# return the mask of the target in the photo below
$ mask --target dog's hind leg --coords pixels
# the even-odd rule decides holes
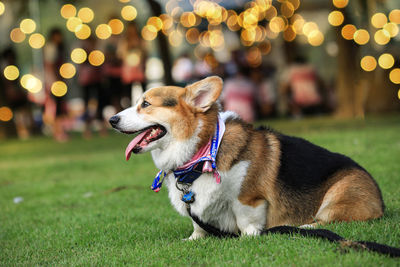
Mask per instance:
[[[369,219],[380,218],[383,214],[383,201],[378,187],[372,178],[364,170],[357,169],[348,170],[342,171],[334,175],[333,179],[337,180],[327,191],[323,199],[320,207],[315,216],[315,223],[324,224],[336,221],[364,221]]]

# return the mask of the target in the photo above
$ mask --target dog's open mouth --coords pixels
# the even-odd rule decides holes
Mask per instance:
[[[130,157],[132,152],[136,154],[137,153],[138,153],[149,144],[152,142],[157,140],[163,137],[167,132],[165,128],[163,126],[159,125],[155,125],[148,127],[136,132],[125,132],[123,133],[130,134],[139,133],[128,145],[125,152],[126,160],[129,160]]]

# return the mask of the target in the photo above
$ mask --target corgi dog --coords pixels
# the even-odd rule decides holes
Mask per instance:
[[[135,105],[111,117],[110,122],[115,129],[126,134],[138,134],[130,143],[126,149],[127,160],[133,154],[151,152],[154,163],[160,170],[151,189],[158,191],[164,183],[168,189],[170,201],[176,210],[182,215],[192,217],[194,230],[188,240],[201,238],[209,234],[193,219],[194,215],[202,222],[229,233],[244,235],[258,235],[265,229],[276,226],[289,225],[311,227],[337,221],[362,221],[381,217],[385,209],[381,193],[377,184],[368,172],[351,159],[343,155],[326,150],[303,139],[284,135],[269,128],[255,129],[232,112],[221,112],[218,100],[224,85],[221,78],[213,76],[189,85],[184,88],[171,86],[153,88],[145,92]]]

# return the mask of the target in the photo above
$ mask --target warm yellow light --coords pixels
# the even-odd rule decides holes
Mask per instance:
[[[343,8],[347,6],[348,2],[348,0],[333,0],[333,5],[338,8]]]
[[[112,32],[112,30],[110,26],[106,24],[101,24],[97,26],[96,30],[96,34],[99,39],[107,39],[111,36]]]
[[[391,82],[396,84],[400,84],[400,68],[396,68],[394,69],[390,72],[389,77]]]
[[[353,37],[355,42],[360,45],[364,45],[369,42],[370,37],[369,32],[363,29],[360,29],[355,32]]]
[[[79,18],[75,17],[71,17],[67,20],[66,25],[68,30],[72,32],[76,32],[78,27],[78,26],[82,25],[82,21]]]
[[[270,20],[275,17],[277,16],[277,11],[275,7],[271,5],[266,11],[265,14],[265,18],[266,20]]]
[[[113,19],[109,21],[108,24],[110,26],[112,34],[117,35],[121,33],[124,29],[124,25],[122,21],[118,19]]]
[[[185,27],[191,27],[195,25],[196,23],[196,17],[193,12],[185,12],[181,15],[180,19],[180,23]]]
[[[19,29],[21,28],[14,28],[10,33],[10,38],[12,41],[16,43],[20,43],[24,41],[26,37],[25,33],[24,33]]]
[[[396,9],[392,10],[389,14],[389,20],[394,23],[399,24],[400,24],[400,9]]]
[[[284,40],[288,41],[289,42],[293,41],[296,37],[296,33],[293,27],[294,26],[290,26],[283,32],[283,36]]]
[[[45,43],[45,39],[44,36],[39,33],[35,33],[30,36],[29,41],[30,46],[35,49],[39,49],[43,47]]]
[[[5,5],[0,1],[0,15],[2,15],[4,13],[5,9]]]
[[[70,63],[64,63],[60,68],[59,72],[62,77],[66,79],[69,79],[75,76],[76,72],[76,69],[74,65]]]
[[[76,14],[76,7],[71,4],[66,4],[64,5],[63,5],[60,11],[62,17],[66,19],[71,18],[69,17],[74,17]]]
[[[30,74],[27,74],[22,76],[20,82],[23,88],[27,89],[28,91],[32,93],[36,93],[40,91],[42,88],[42,83],[39,79],[34,76]]]
[[[5,67],[4,71],[4,75],[6,79],[11,80],[16,80],[19,76],[19,70],[16,66],[12,65],[8,65],[10,66]]]
[[[361,60],[360,64],[362,69],[365,71],[372,71],[376,68],[377,64],[377,63],[374,57],[370,56],[364,56]]]
[[[285,26],[285,22],[282,17],[275,17],[273,18],[272,18],[269,24],[269,28],[270,28],[272,32],[278,33],[284,30]]]
[[[288,1],[281,3],[281,12],[282,16],[286,17],[287,18],[291,18],[289,17],[293,16],[295,9],[292,3]]]
[[[160,31],[162,29],[163,25],[163,24],[162,20],[158,17],[150,17],[147,22],[147,25],[151,25],[155,27],[157,31]]]
[[[341,31],[342,37],[347,40],[352,40],[356,31],[357,30],[355,26],[351,24],[348,24],[344,26]]]
[[[182,35],[179,31],[175,30],[174,31],[173,30],[169,36],[168,36],[169,41],[172,46],[177,47],[182,43]]]
[[[376,28],[382,28],[387,22],[387,18],[385,14],[381,13],[375,13],[371,18],[371,24]]]
[[[67,86],[64,82],[60,81],[57,81],[52,84],[51,89],[52,94],[57,97],[61,97],[65,95],[67,92]]]
[[[309,43],[313,46],[319,46],[323,43],[324,39],[324,35],[319,30],[315,30],[308,34],[307,39]]]
[[[385,30],[389,33],[390,37],[394,37],[398,34],[399,30],[399,29],[396,23],[391,22],[386,24],[385,24],[383,28]]]
[[[262,61],[262,56],[260,51],[258,47],[251,47],[246,54],[246,58],[251,67],[256,67],[260,65],[261,65]]]
[[[84,7],[79,10],[78,14],[79,20],[80,18],[83,23],[90,23],[94,18],[94,14],[93,10],[87,7]]]
[[[71,55],[71,59],[74,63],[79,64],[83,63],[86,59],[87,58],[87,54],[84,49],[80,48],[76,48],[72,50]]]
[[[21,21],[20,26],[21,31],[26,34],[29,34],[35,31],[36,29],[36,23],[31,19],[25,19]]]
[[[265,42],[261,42],[258,47],[259,47],[260,51],[263,55],[267,55],[271,50],[271,45],[270,41],[263,41]]]
[[[188,29],[186,33],[186,39],[190,44],[194,44],[198,42],[199,40],[199,36],[200,34],[198,29],[196,28],[190,28],[192,29]]]
[[[93,50],[89,55],[88,59],[90,64],[92,64],[94,66],[99,66],[103,64],[105,59],[105,57],[103,53],[99,50]]]
[[[91,30],[89,26],[85,24],[79,24],[75,29],[75,36],[79,39],[83,40],[89,38],[91,34]]]
[[[397,95],[400,100],[400,88],[398,91],[398,95]]]
[[[375,42],[380,45],[384,45],[388,43],[390,40],[390,36],[389,32],[383,29],[379,30],[375,33],[374,38]]]
[[[333,26],[338,26],[342,24],[344,20],[344,16],[342,12],[340,11],[332,11],[328,16],[328,22]]]
[[[143,38],[144,39],[148,41],[154,40],[157,36],[157,30],[154,26],[150,25],[147,25],[142,29],[141,34]]]
[[[123,7],[121,11],[121,15],[123,19],[127,21],[131,21],[135,19],[137,15],[137,11],[135,7],[130,5],[126,5],[128,6]]]
[[[300,0],[288,0],[288,2],[290,2],[293,6],[296,11],[299,7],[300,5]],[[272,1],[268,1],[270,0],[266,1],[270,3],[268,4],[272,4]]]
[[[392,67],[394,64],[394,59],[392,55],[388,53],[385,53],[381,55],[378,60],[379,66],[384,69],[388,69]]]
[[[303,27],[305,23],[305,20],[303,18],[299,18],[295,20],[292,25],[294,30],[295,30],[296,34],[303,34]]]
[[[303,33],[307,36],[312,32],[319,29],[318,28],[318,27],[316,23],[314,22],[306,22],[303,26],[303,30],[302,28]]]
[[[122,3],[128,3],[132,0],[118,0]]]
[[[4,107],[0,107],[0,121],[4,121],[5,122],[10,121],[13,117],[13,113],[11,109],[7,107],[3,106]]]

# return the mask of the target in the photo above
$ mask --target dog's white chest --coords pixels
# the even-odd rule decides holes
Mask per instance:
[[[211,173],[204,173],[196,180],[195,180],[190,189],[195,195],[195,201],[191,205],[191,211],[203,221],[211,224],[222,230],[232,232],[237,232],[238,228],[234,211],[237,207],[238,203],[238,197],[242,183],[246,175],[249,162],[243,161],[235,165],[227,172],[220,172],[221,178],[221,183],[218,184]],[[166,179],[166,184],[169,190],[169,197],[176,210],[183,216],[188,216],[186,204],[181,200],[182,196],[182,192],[178,190],[175,184],[176,181],[173,174],[170,174]]]

